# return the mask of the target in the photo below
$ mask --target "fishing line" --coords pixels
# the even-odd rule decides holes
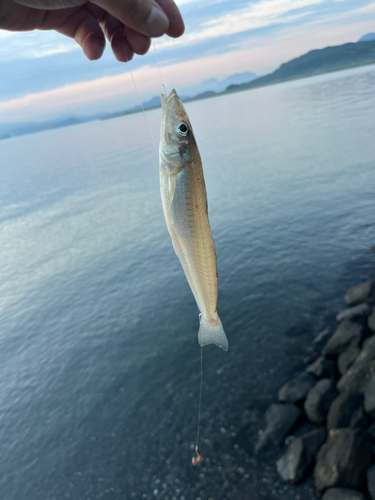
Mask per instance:
[[[159,161],[159,157],[158,152],[154,138],[144,109],[138,90],[135,81],[131,68],[129,67],[129,73],[130,73],[134,88],[136,92],[139,104],[146,122],[152,142],[157,162]],[[130,60],[126,60],[127,64],[130,66]]]
[[[203,380],[203,347],[201,347],[200,377],[199,401],[198,408],[198,412],[197,435],[196,440],[195,451],[197,456],[192,458],[192,462],[194,466],[199,464],[203,458],[199,448],[200,427],[201,417],[202,396]],[[138,91],[135,81],[134,76],[130,68],[129,70],[132,80],[134,88],[136,92],[140,107],[142,111],[150,134],[154,149],[157,160],[159,160],[156,146],[152,132]],[[152,44],[154,49],[154,53],[158,70],[159,77],[162,89],[162,92],[165,96],[166,92],[165,87],[163,83],[159,62],[156,49],[156,45],[154,39],[152,39]],[[129,65],[130,61],[127,61]]]
[[[130,68],[129,69],[129,70],[133,83],[137,96],[139,103],[143,113],[151,138],[153,145],[154,150],[157,161],[158,163],[159,159],[155,141],[152,132],[141,100],[135,81],[133,74]]]
[[[199,449],[200,425],[201,417],[201,407],[202,397],[203,375],[203,347],[201,347],[201,353],[200,374],[200,386],[199,395],[198,416],[197,435],[195,449],[197,456],[192,458],[192,461],[193,465],[197,465],[202,459],[202,457],[201,453]]]
[[[163,94],[166,94],[165,86],[164,86],[161,73],[159,61],[156,48],[156,44],[155,39],[152,39],[152,44],[154,49],[154,53],[158,70],[159,77],[161,85],[163,92]]]
[[[203,349],[201,346],[200,378],[199,400],[198,409],[198,415],[197,432],[196,443],[195,447],[196,457],[192,457],[192,464],[195,466],[199,464],[202,459],[202,455],[199,449],[200,426],[201,416],[202,395],[203,379]],[[159,76],[160,82],[162,89],[162,93],[166,96],[166,92],[161,73],[160,65],[156,48],[156,44],[155,39],[152,39],[152,44],[154,49],[154,53]]]

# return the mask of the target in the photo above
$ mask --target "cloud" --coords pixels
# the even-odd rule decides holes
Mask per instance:
[[[184,46],[190,46],[195,44],[273,25],[291,23],[304,16],[309,15],[305,8],[314,7],[320,4],[327,4],[327,0],[263,0],[246,3],[244,7],[234,8],[240,3],[226,0],[180,0],[178,3],[182,10],[186,9],[187,32],[182,38],[175,40],[165,38],[158,42],[158,50],[173,49]],[[74,41],[53,31],[37,31],[22,33],[9,32],[0,30],[0,38],[8,38],[7,44],[0,44],[0,61],[10,61],[16,59],[27,59],[40,58],[56,54],[67,53],[81,50]],[[220,10],[216,4],[220,4],[223,6]],[[195,9],[189,9],[190,5]]]
[[[161,66],[162,79],[168,89],[176,87],[181,94],[186,88],[209,78],[222,78],[230,74],[254,71],[260,74],[266,70],[271,71],[284,62],[313,49],[357,40],[361,35],[371,30],[372,20],[335,27],[332,20],[327,20],[326,25],[315,25],[312,21],[309,25],[291,27],[275,34],[245,42],[240,47],[226,53]],[[0,112],[3,116],[2,121],[26,121],[36,117],[43,119],[69,113],[77,114],[85,112],[91,114],[105,111],[109,112],[117,111],[138,105],[138,101],[129,72],[116,76],[100,78],[89,82],[84,82],[67,85],[57,89],[27,95],[23,97],[0,103]],[[134,70],[133,75],[142,100],[148,99],[159,92],[159,77],[157,67],[148,65]]]
[[[200,30],[185,34],[185,36],[175,41],[166,40],[158,44],[159,48],[174,47],[190,45],[206,40],[235,34],[251,30],[267,27],[271,25],[280,23],[284,24],[296,20],[296,16],[301,17],[304,13],[297,14],[296,11],[321,4],[326,2],[326,0],[262,0],[256,3],[250,3],[244,8],[237,9],[209,21],[202,23]],[[286,14],[293,12],[290,16],[286,16]]]
[[[224,78],[230,74],[251,71],[262,73],[272,71],[280,64],[313,49],[357,40],[365,33],[373,30],[371,23],[375,13],[375,2],[351,0],[261,0],[256,3],[242,2],[242,7],[224,13],[215,8],[210,11],[216,13],[216,17],[205,20],[195,24],[196,29],[176,41],[158,40],[156,45],[164,82],[170,88],[175,85],[180,91],[209,78]],[[63,114],[91,114],[104,111],[116,111],[138,105],[129,73],[118,73],[128,70],[128,66],[117,63],[109,49],[99,62],[87,62],[74,41],[66,40],[57,33],[42,33],[18,34],[0,31],[0,53],[11,52],[7,37],[11,37],[13,50],[36,52],[33,59],[20,61],[16,59],[1,63],[7,78],[0,80],[0,90],[2,121],[22,121],[51,118]],[[153,50],[148,56],[135,58],[131,65],[143,101],[157,94],[159,77],[155,65],[155,54]],[[51,49],[55,52],[49,57],[37,57]],[[182,5],[194,5],[195,0],[183,0]],[[185,44],[189,46],[178,51],[172,49]],[[75,52],[65,55],[65,51],[77,48]],[[223,3],[227,9],[228,2]]]
[[[5,39],[0,46],[0,61],[11,61],[17,59],[22,60],[40,58],[55,54],[67,53],[76,50],[81,50],[79,46],[73,40],[53,31],[35,31],[22,33],[14,32],[9,32],[0,30],[0,39]]]

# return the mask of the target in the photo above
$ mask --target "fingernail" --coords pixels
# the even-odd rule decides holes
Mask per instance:
[[[151,37],[157,37],[161,36],[167,32],[169,25],[169,21],[165,14],[161,10],[154,6],[153,6],[150,13],[149,17],[147,21],[145,29]]]

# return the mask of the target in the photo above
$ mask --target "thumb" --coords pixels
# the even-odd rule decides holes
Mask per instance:
[[[149,37],[159,37],[166,33],[169,27],[169,21],[167,16],[158,4],[153,0],[91,0],[91,2],[99,6],[111,14],[125,25],[142,34]]]

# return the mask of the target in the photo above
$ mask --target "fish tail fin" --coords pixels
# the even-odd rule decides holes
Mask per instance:
[[[200,326],[198,334],[198,341],[201,347],[211,344],[215,344],[226,352],[228,349],[228,341],[221,322],[220,318],[217,316],[218,323],[214,325],[204,321],[202,315],[200,315]]]

